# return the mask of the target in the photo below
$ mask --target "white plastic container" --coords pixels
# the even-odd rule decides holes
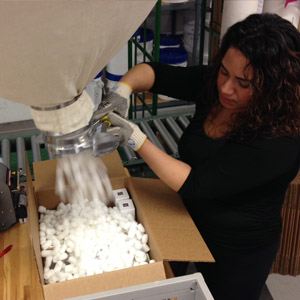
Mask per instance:
[[[186,50],[188,53],[188,65],[192,64],[192,59],[194,43],[195,21],[195,13],[192,11],[187,11],[184,15],[183,41],[183,45]],[[208,64],[209,48],[209,32],[205,30],[204,37],[203,59],[203,64],[206,65]],[[209,27],[211,15],[211,13],[207,12],[205,22],[205,26]],[[198,43],[197,48],[197,52],[196,59],[198,63],[199,61],[200,43]],[[199,25],[199,34],[200,32],[200,23]]]
[[[160,34],[160,49],[169,48],[179,48],[181,45],[181,40],[179,36],[174,34]]]
[[[171,65],[176,66],[186,67],[187,65],[188,54],[186,50],[182,47],[178,47],[180,48],[165,48],[160,50],[160,62]],[[177,100],[177,99],[163,95],[159,94],[158,97],[159,99],[168,101]]]
[[[94,107],[94,111],[95,111],[101,102],[102,98],[102,93],[104,85],[104,84],[102,80],[103,71],[99,72],[97,76],[87,85],[86,90],[89,95],[93,101],[95,105]]]
[[[263,8],[263,12],[275,13],[282,17],[283,18],[289,21],[297,28],[298,28],[300,13],[300,1],[291,2],[285,7],[286,0],[264,0]]]
[[[121,49],[116,56],[113,57],[107,65],[106,68],[106,86],[109,91],[112,87],[113,87],[115,83],[119,81],[124,74],[128,71],[128,44],[126,43]]]
[[[115,83],[119,81],[122,77],[129,69],[128,62],[128,43],[126,43],[121,49],[118,54],[113,57],[106,66],[106,87],[109,91],[113,87]],[[146,47],[147,50],[151,55],[153,47],[153,40],[154,36],[152,31],[152,35],[150,30],[147,30]],[[144,34],[140,27],[137,31],[137,38],[142,47],[143,45],[143,37],[140,36]],[[138,48],[137,55],[137,63],[143,62],[143,56],[142,52]],[[132,54],[132,61],[134,64],[134,53]],[[134,52],[134,44],[133,46],[133,52]]]
[[[146,46],[146,50],[151,56],[153,51],[153,46],[154,34],[152,30],[148,29],[146,29],[146,43],[145,48]],[[137,49],[137,64],[143,62],[144,60],[144,56],[141,50]],[[140,38],[139,43],[143,48],[144,46],[144,31],[142,28],[140,32]],[[150,61],[149,58],[145,57],[145,61]]]

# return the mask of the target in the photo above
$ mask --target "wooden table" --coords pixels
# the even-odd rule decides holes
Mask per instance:
[[[6,231],[0,233],[0,253],[9,245],[13,245],[12,249],[0,259],[0,299],[3,300],[40,300],[44,299],[36,265],[35,263],[33,250],[31,244],[29,233],[29,223],[24,223],[22,224],[18,223]]]

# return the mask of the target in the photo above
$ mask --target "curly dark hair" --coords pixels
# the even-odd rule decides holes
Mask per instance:
[[[211,108],[219,104],[217,87],[216,83],[219,69],[223,58],[229,48],[234,47],[243,53],[248,60],[253,69],[253,78],[250,83],[253,93],[246,111],[235,114],[233,129],[227,135],[228,138],[234,138],[243,139],[249,136],[258,135],[271,138],[272,137],[287,136],[294,137],[300,135],[300,34],[294,26],[288,21],[275,14],[263,13],[265,14],[254,14],[249,16],[244,20],[232,25],[224,36],[219,51],[210,68],[211,73],[209,102]]]

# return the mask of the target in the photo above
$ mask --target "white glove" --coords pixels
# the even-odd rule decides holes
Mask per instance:
[[[130,99],[130,97],[132,90],[131,86],[124,82],[117,82],[112,89],[112,91],[107,94],[100,104],[96,111],[94,112],[93,117],[94,121],[95,119],[99,120],[104,116],[113,111],[117,113],[121,116],[125,118],[127,118],[128,114]]]
[[[112,126],[108,128],[107,132],[114,135],[118,137],[120,145],[123,146],[127,145],[131,147],[134,151],[138,151],[142,146],[148,137],[143,133],[137,125],[121,117],[117,114],[116,114],[112,112],[108,114],[108,120],[111,122]]]

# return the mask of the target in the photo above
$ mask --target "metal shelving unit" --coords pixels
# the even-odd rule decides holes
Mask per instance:
[[[148,59],[151,61],[159,61],[160,39],[161,15],[162,11],[170,11],[174,12],[172,20],[172,27],[171,31],[175,33],[175,27],[176,11],[180,10],[184,10],[188,9],[195,8],[195,23],[194,34],[193,57],[193,65],[197,65],[197,45],[199,44],[200,32],[201,4],[201,0],[190,1],[181,3],[174,3],[167,5],[163,5],[163,1],[158,0],[154,9],[152,10],[155,15],[154,44],[153,54],[147,52],[146,47],[146,38],[147,18],[144,22],[142,32],[144,36],[144,44],[145,45],[141,46],[138,40],[138,36],[136,35],[131,38],[128,43],[128,54],[137,53],[138,48],[143,54],[144,61]],[[159,107],[157,94],[153,94],[152,101],[150,105],[146,103],[146,93],[132,95],[131,100],[131,106],[129,112],[129,119],[135,119],[137,115],[137,111],[138,109],[142,110],[142,112],[146,111],[152,116],[156,116]],[[135,55],[135,59],[133,60],[131,54],[128,57],[128,63],[129,69],[137,63],[137,55]],[[139,100],[141,103],[140,108],[137,104]],[[168,104],[172,105],[173,103]]]

